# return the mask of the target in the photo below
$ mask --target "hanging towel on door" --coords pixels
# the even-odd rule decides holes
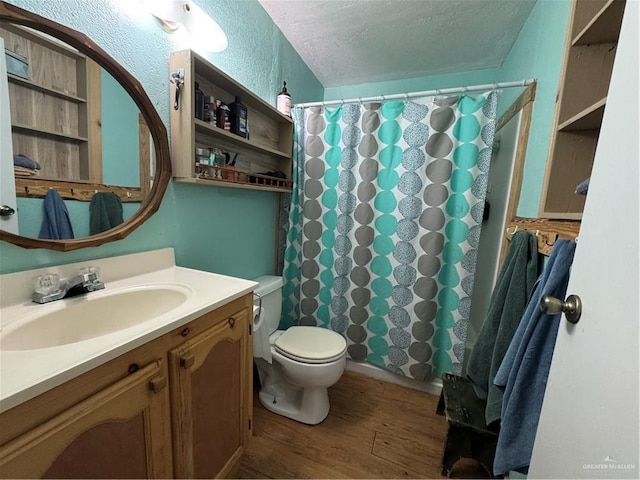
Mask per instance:
[[[486,400],[485,418],[487,426],[500,419],[503,391],[493,384],[494,379],[524,312],[538,275],[538,254],[536,236],[526,231],[516,232],[512,238],[507,255],[492,294],[486,318],[471,353],[467,367],[467,375],[472,380],[477,397]]]
[[[506,475],[510,470],[527,473],[529,465],[559,325],[562,314],[546,315],[539,308],[540,300],[545,294],[564,300],[575,249],[575,241],[561,239],[556,241],[550,257],[538,282],[521,321],[494,380],[495,384],[504,389],[502,409],[502,421],[497,444],[494,468],[494,475]]]
[[[106,231],[123,223],[123,209],[121,200],[115,193],[109,192],[96,192],[92,198],[89,206],[90,220],[90,235],[94,235]]]
[[[47,193],[44,199],[44,215],[39,236],[40,239],[50,239],[54,240],[67,239],[73,239],[74,235],[70,217],[66,205],[63,200],[55,189],[50,188]]]

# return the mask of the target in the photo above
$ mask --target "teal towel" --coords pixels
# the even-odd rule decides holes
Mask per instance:
[[[123,222],[123,208],[120,198],[115,194],[111,192],[97,192],[92,198],[89,208],[90,218],[90,235],[95,235],[115,227]]]
[[[524,312],[538,275],[538,254],[536,237],[527,231],[521,231],[514,235],[491,298],[487,315],[470,356],[467,368],[467,375],[473,382],[476,393],[479,398],[487,400],[485,418],[487,426],[500,420],[503,391],[493,384],[494,379]]]

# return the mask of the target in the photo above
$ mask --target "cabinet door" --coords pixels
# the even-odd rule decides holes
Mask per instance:
[[[171,476],[172,470],[170,450],[170,430],[167,422],[169,401],[166,387],[166,376],[161,359],[148,365],[5,445],[0,450],[0,477],[5,478],[166,478]]]
[[[180,478],[203,478],[224,477],[231,474],[241,455],[250,433],[250,395],[252,371],[251,351],[248,347],[249,329],[249,312],[245,309],[213,326],[169,353],[175,477]]]

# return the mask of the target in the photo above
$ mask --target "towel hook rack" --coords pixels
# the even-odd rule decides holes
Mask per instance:
[[[509,231],[509,227],[507,227],[506,232],[507,234],[514,235],[518,230],[518,225],[515,225],[513,229],[513,231]]]

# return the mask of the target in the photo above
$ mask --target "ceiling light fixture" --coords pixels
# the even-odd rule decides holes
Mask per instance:
[[[190,0],[152,0],[148,2],[151,13],[166,32],[171,33],[175,32],[182,27],[187,31],[194,42],[196,42],[198,47],[209,52],[220,52],[226,49],[228,45],[227,37],[221,27],[203,10]]]

